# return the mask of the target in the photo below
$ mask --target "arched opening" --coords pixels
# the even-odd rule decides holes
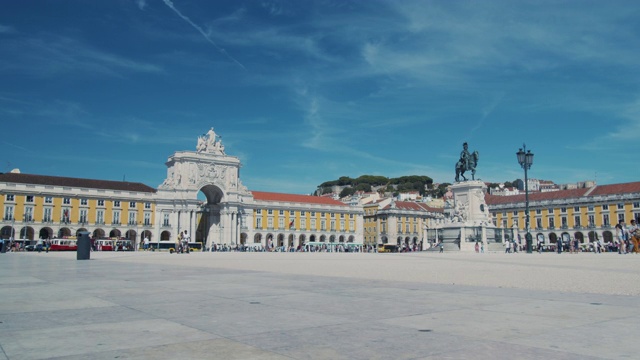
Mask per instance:
[[[163,231],[160,235],[160,240],[163,241],[169,241],[171,238],[171,233],[168,231]]]
[[[210,184],[203,186],[200,190],[204,195],[206,199],[207,204],[212,205],[219,204],[223,198],[224,194],[220,188],[215,185]]]
[[[121,237],[121,233],[120,230],[116,229],[112,229],[109,234],[109,237],[113,238],[118,237],[118,238]]]
[[[147,238],[151,241],[153,241],[152,232],[148,230],[144,230],[141,235],[141,237],[144,241],[145,238]]]
[[[613,236],[612,232],[607,230],[603,232],[603,238],[604,242],[610,243],[613,242]]]
[[[335,235],[331,235],[329,239],[330,244],[331,243],[334,243],[336,238]]]
[[[321,235],[320,238],[320,242],[324,242],[326,241],[326,237],[325,235]]]
[[[382,244],[388,244],[388,238],[386,236],[382,236],[381,239]]]
[[[402,243],[402,239],[403,241],[402,237],[399,236],[397,239],[397,244],[399,247]]]
[[[103,229],[99,228],[97,229],[95,229],[93,233],[93,238],[96,239],[100,239],[105,238],[105,233]]]
[[[345,242],[345,238],[344,235],[340,235],[339,237],[339,241],[340,243],[344,243]]]
[[[348,241],[349,243],[353,243],[355,238],[354,237],[352,234],[350,237],[349,235]]]
[[[415,236],[412,240],[412,245],[417,245],[418,243],[418,238],[416,237]]]
[[[295,235],[291,234],[288,237],[288,244],[286,244],[290,247],[293,247],[294,245]]]
[[[254,243],[262,243],[262,234],[260,233],[258,233],[254,235]]]
[[[70,237],[71,235],[71,231],[69,228],[63,227],[64,228],[60,228],[58,232],[57,237],[60,238]]]
[[[545,239],[544,234],[540,233],[537,233],[536,237],[537,241],[543,244],[545,243]]]
[[[310,241],[309,239],[310,242],[315,242],[316,240],[316,236],[312,234],[310,237]]]
[[[48,227],[43,227],[45,228],[41,228],[39,232],[39,238],[44,239],[49,239],[53,237],[53,231],[52,229]]]
[[[128,230],[125,234],[125,238],[132,241],[135,241],[137,237],[137,235],[136,231],[132,230]]]
[[[277,246],[280,247],[284,246],[285,245],[284,242],[285,237],[284,234],[278,234],[277,241]]]
[[[245,245],[247,244],[247,240],[248,236],[246,233],[241,233],[240,236],[240,243],[241,245]]]
[[[306,241],[306,236],[303,234],[302,233],[299,237],[299,244],[300,246],[304,246],[304,245]]]
[[[20,230],[20,239],[23,239],[34,240],[34,230],[32,227],[28,226],[24,227]]]
[[[5,226],[0,230],[0,234],[2,238],[3,239],[9,239],[14,237],[15,231],[11,226]]]
[[[577,232],[574,234],[574,238],[580,243],[584,243],[584,236],[582,232]]]
[[[557,235],[553,232],[549,234],[549,239],[550,243],[554,244],[557,243]]]
[[[598,234],[594,231],[589,231],[588,233],[588,237],[590,242],[595,242],[599,240]]]

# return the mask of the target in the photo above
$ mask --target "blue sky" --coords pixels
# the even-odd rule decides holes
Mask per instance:
[[[241,179],[251,190],[310,193],[323,181],[369,174],[389,176],[428,175],[438,182],[453,182],[454,166],[464,141],[480,153],[477,177],[490,182],[511,181],[524,175],[514,156],[524,142],[536,154],[530,177],[564,183],[596,179],[600,184],[639,181],[640,121],[640,2],[634,1],[258,1],[130,0],[74,1],[4,1],[0,15],[0,85],[1,171],[19,168],[24,173],[134,181],[157,187],[166,176],[165,160],[177,150],[195,150],[197,137],[212,127],[221,135],[227,154],[239,157],[243,164]]]

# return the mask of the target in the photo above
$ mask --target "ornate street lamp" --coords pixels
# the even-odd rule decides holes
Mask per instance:
[[[530,219],[529,209],[528,188],[528,171],[533,163],[533,159],[534,155],[531,151],[526,149],[526,144],[523,144],[523,148],[520,148],[518,152],[516,153],[518,162],[524,170],[525,178],[524,176],[525,188],[525,224],[526,234],[525,236],[527,249],[527,253],[532,253],[532,236],[529,231]]]

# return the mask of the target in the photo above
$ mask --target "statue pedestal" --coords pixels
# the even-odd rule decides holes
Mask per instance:
[[[453,200],[445,211],[448,211],[450,221],[443,225],[441,234],[445,250],[456,250],[468,252],[474,252],[476,242],[480,242],[484,244],[484,248],[488,250],[488,243],[496,242],[497,233],[492,221],[485,199],[486,185],[481,181],[475,180],[456,183],[450,187],[453,194]]]

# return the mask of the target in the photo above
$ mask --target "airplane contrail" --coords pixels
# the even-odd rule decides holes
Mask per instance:
[[[241,63],[230,55],[226,50],[218,46],[207,34],[203,29],[193,22],[186,16],[181,13],[178,9],[177,10],[171,0],[163,0],[166,5],[171,9],[180,17],[201,33],[206,40],[215,47],[215,48],[229,59],[241,67],[246,71],[246,67]]]

